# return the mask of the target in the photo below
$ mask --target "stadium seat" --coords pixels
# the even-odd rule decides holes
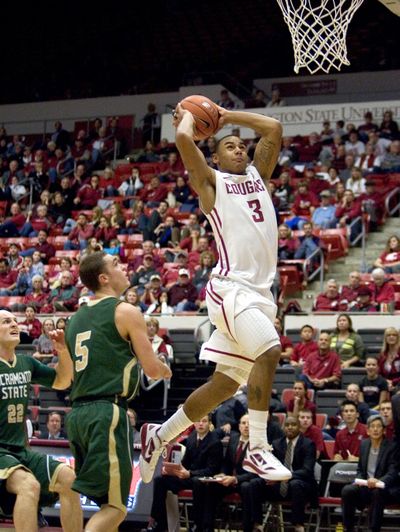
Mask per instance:
[[[285,404],[289,402],[294,397],[294,393],[293,388],[286,388],[282,390],[281,397],[281,402],[285,403]],[[309,389],[308,391],[307,389],[307,398],[311,401],[315,400],[314,399],[314,393],[315,393],[313,389]]]
[[[323,430],[327,424],[328,418],[327,414],[325,413],[316,413],[316,420],[315,422],[316,426]]]
[[[25,297],[21,296],[2,296],[0,299],[0,306],[3,307],[11,308],[13,305],[18,304],[22,304]]]
[[[381,352],[383,343],[384,333],[384,329],[365,328],[357,329],[357,332],[361,337],[368,353],[365,354],[377,356]]]
[[[318,390],[316,395],[316,399],[317,411],[326,413],[329,416],[335,416],[339,408],[340,404],[345,398],[345,389],[336,389],[334,390]]]
[[[279,275],[282,277],[287,276],[286,290],[288,294],[292,294],[302,290],[302,274],[296,266],[292,265],[293,266],[278,266]]]
[[[340,228],[336,229],[326,229],[320,232],[319,237],[322,243],[328,250],[327,258],[328,262],[332,260],[346,256],[348,254],[349,244],[347,237],[346,228]]]
[[[342,369],[342,388],[345,390],[348,384],[355,383],[359,383],[363,377],[365,377],[366,373],[366,369],[363,367],[350,367]]]
[[[171,343],[174,351],[174,363],[196,363],[197,343],[194,333],[194,329],[177,329],[169,328],[169,335],[171,339]]]
[[[291,367],[278,367],[276,371],[274,380],[273,384],[273,388],[276,389],[279,394],[286,388],[292,386],[295,379],[295,369]]]
[[[330,511],[341,507],[341,498],[336,496],[332,496],[331,490],[334,485],[341,487],[354,481],[356,477],[357,467],[358,466],[357,462],[340,462],[333,465],[329,471],[327,483],[323,497],[319,497],[319,508],[317,526],[317,530],[321,530],[321,522],[324,510],[328,510],[328,526],[330,523]]]

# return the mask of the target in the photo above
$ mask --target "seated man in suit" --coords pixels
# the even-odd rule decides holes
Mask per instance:
[[[346,532],[352,532],[355,528],[355,508],[362,509],[369,505],[369,531],[380,532],[385,504],[398,503],[400,498],[399,465],[394,456],[395,448],[394,443],[384,437],[384,422],[381,416],[376,415],[370,417],[367,422],[368,432],[369,437],[361,442],[360,455],[356,478],[365,480],[367,485],[360,485],[356,483],[346,485],[342,491],[343,520]]]
[[[44,439],[55,440],[64,439],[68,438],[66,433],[62,429],[62,418],[60,412],[53,411],[48,414],[46,426],[48,431],[44,431],[40,438]]]
[[[275,456],[291,470],[293,477],[288,481],[272,483],[259,478],[250,481],[249,485],[242,493],[243,506],[251,513],[253,526],[246,530],[250,531],[258,529],[262,530],[262,502],[267,501],[277,501],[286,500],[291,501],[291,521],[296,532],[304,532],[305,508],[308,502],[313,502],[318,492],[318,487],[314,475],[314,468],[316,460],[316,453],[315,444],[310,440],[302,435],[298,419],[292,416],[287,416],[284,428],[285,436],[272,442]]]
[[[169,490],[176,494],[181,490],[186,489],[193,489],[194,479],[197,477],[210,477],[220,471],[223,453],[223,449],[221,441],[216,432],[210,431],[211,425],[210,416],[205,416],[199,421],[194,423],[195,429],[184,442],[186,449],[181,465],[175,469],[167,471],[163,466],[162,475],[155,478],[154,482],[153,501],[151,511],[151,520],[153,524],[147,528],[148,531],[161,532],[167,530],[166,496]],[[193,506],[196,523],[201,519],[197,516],[201,516],[202,508],[198,508],[195,499]]]
[[[214,476],[219,481],[206,483],[202,481],[197,477],[193,481],[193,498],[196,504],[202,511],[200,522],[196,522],[196,531],[209,532],[214,530],[215,511],[218,503],[222,500],[224,496],[233,493],[241,493],[250,480],[258,477],[254,474],[248,472],[243,469],[242,465],[247,449],[249,441],[249,416],[246,414],[240,418],[239,425],[239,433],[233,431],[231,434],[225,456],[222,465],[221,472]],[[246,513],[244,507],[243,516],[244,523],[246,520]]]

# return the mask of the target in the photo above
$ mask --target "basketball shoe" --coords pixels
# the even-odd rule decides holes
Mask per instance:
[[[292,479],[292,474],[272,453],[268,448],[272,448],[269,446],[267,447],[257,447],[247,451],[246,457],[243,461],[243,468],[247,471],[255,474],[267,480],[276,481],[283,481]]]
[[[140,432],[141,442],[141,454],[139,460],[139,465],[142,481],[145,483],[149,483],[153,478],[156,466],[160,457],[166,450],[167,443],[160,440],[157,433],[161,425],[145,423],[142,427]]]

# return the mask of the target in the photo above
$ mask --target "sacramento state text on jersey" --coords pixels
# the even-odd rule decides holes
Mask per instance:
[[[48,387],[52,386],[56,376],[55,370],[42,364],[32,357],[17,354],[11,363],[0,358],[0,447],[6,447],[8,445],[24,447],[26,442],[25,429],[25,418],[27,410],[29,397],[30,385],[36,383]]]
[[[0,381],[1,399],[11,399],[28,398],[29,389],[29,385],[31,381],[32,375],[31,371],[19,371],[19,372],[8,374],[0,374]]]

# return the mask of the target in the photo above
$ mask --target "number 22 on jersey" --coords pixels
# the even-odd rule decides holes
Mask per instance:
[[[89,354],[89,350],[87,346],[83,345],[83,343],[91,338],[91,331],[89,330],[77,334],[75,344],[75,355],[76,359],[75,364],[75,370],[78,372],[83,371],[86,367],[88,363]]]

